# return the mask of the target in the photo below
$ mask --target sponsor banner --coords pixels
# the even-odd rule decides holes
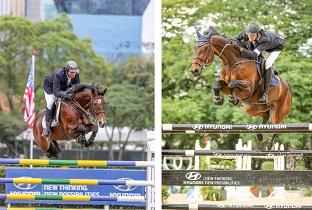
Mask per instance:
[[[145,187],[139,186],[104,185],[74,185],[60,184],[62,185],[54,184],[17,184],[7,183],[5,186],[5,194],[21,194],[44,195],[78,195],[101,196],[145,196]],[[6,168],[6,178],[50,178],[73,179],[101,179],[124,180],[146,180],[146,170],[124,170],[102,169],[77,169],[75,168],[71,169],[49,168]],[[116,205],[139,206],[144,206],[144,203],[138,202],[128,202],[106,201],[96,201],[84,202],[52,200],[45,201],[37,200],[29,200],[25,201],[17,200],[6,200],[6,203],[29,203],[52,204],[77,204],[100,205]]]
[[[182,186],[246,186],[261,185],[265,186],[269,185],[274,186],[306,186],[311,184],[312,174],[307,171],[293,171],[285,170],[279,171],[277,170],[273,171],[251,170],[234,170],[236,171],[228,170],[215,170],[211,171],[207,170],[164,170],[162,173],[162,181],[163,185],[169,185],[173,186],[177,185]]]

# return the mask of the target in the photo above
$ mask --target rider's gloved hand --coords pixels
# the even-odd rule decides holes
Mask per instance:
[[[73,96],[72,94],[67,94],[65,93],[62,98],[64,100],[71,100]]]
[[[231,41],[232,46],[238,50],[241,51],[241,46],[237,43],[239,42],[233,41]]]

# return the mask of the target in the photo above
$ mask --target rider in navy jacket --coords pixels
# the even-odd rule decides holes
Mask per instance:
[[[72,95],[66,92],[66,90],[76,84],[80,84],[79,74],[79,70],[76,61],[68,61],[63,68],[58,69],[54,70],[51,74],[46,76],[43,83],[43,87],[46,101],[47,102],[45,123],[46,121],[46,127],[43,131],[42,136],[46,137],[50,137],[51,132],[52,112],[53,105],[57,98],[61,98],[64,100],[71,99]]]
[[[268,97],[268,91],[271,79],[272,79],[273,72],[272,68],[273,64],[282,50],[284,50],[285,40],[278,35],[272,32],[268,31],[261,30],[261,29],[258,23],[250,23],[245,30],[241,32],[237,37],[233,37],[240,41],[247,41],[247,49],[242,48],[238,46],[235,46],[242,52],[242,57],[246,57],[251,59],[255,59],[256,57],[261,55],[261,52],[265,51],[269,53],[266,61],[265,66],[264,88],[260,97],[258,101],[262,103],[267,103]]]

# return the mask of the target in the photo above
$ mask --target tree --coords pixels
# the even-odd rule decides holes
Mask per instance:
[[[66,15],[62,15],[53,20],[34,23],[22,17],[0,16],[0,92],[5,94],[6,98],[1,98],[1,104],[7,105],[9,111],[0,110],[0,129],[1,131],[0,140],[6,143],[12,151],[14,150],[13,139],[16,136],[26,128],[23,118],[24,104],[22,100],[30,68],[31,58],[31,51],[34,47],[37,51],[35,74],[35,100],[36,110],[46,107],[42,86],[42,81],[45,75],[49,74],[53,70],[63,66],[67,60],[77,60],[81,73],[81,79],[82,83],[89,83],[96,82],[106,86],[110,85],[112,74],[112,64],[108,63],[102,56],[96,55],[89,39],[80,39],[73,33],[70,18]]]
[[[113,70],[112,81],[113,85],[109,88],[107,97],[108,105],[107,111],[108,121],[108,125],[112,127],[112,134],[106,133],[109,137],[109,148],[110,154],[109,158],[114,159],[112,148],[114,135],[113,137],[114,130],[118,130],[119,136],[119,148],[120,148],[117,159],[121,159],[131,133],[135,130],[151,129],[153,127],[154,117],[154,67],[153,58],[133,56],[119,64],[113,66]],[[125,127],[129,128],[129,131],[126,137],[121,135],[121,130]],[[120,141],[125,138],[124,142]]]
[[[128,142],[129,137],[132,131],[137,130],[142,130],[145,128],[151,128],[153,115],[150,111],[150,106],[153,106],[152,99],[152,95],[147,92],[143,87],[141,87],[126,83],[119,84],[113,84],[109,89],[107,96],[108,105],[107,118],[107,124],[112,127],[112,133],[108,133],[106,129],[107,135],[109,138],[108,148],[109,150],[109,157],[111,160],[114,159],[112,146],[113,144],[114,132],[116,128],[119,134],[118,138],[119,140],[118,144],[120,149],[118,155],[118,159],[121,159],[126,146]],[[125,138],[121,135],[121,131],[124,127],[128,127],[129,131],[126,137],[124,142],[122,142],[122,138]]]

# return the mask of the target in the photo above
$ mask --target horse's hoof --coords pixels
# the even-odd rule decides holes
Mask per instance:
[[[56,153],[58,154],[55,154],[54,158],[55,157],[58,161],[61,157],[60,153]]]
[[[274,150],[274,141],[270,140],[269,140],[267,144],[267,149],[270,150]]]
[[[83,145],[86,147],[92,146],[91,145],[95,142],[91,141],[93,142],[87,142]]]
[[[215,96],[214,99],[214,104],[217,105],[222,105],[224,102],[224,98],[221,96]]]
[[[52,158],[53,156],[50,152],[46,152],[46,156],[49,158]]]
[[[257,138],[258,141],[262,142],[263,140],[263,134],[256,134]]]
[[[229,99],[230,100],[228,101],[234,105],[239,105],[240,104],[240,100],[238,98],[234,97],[230,97]]]

